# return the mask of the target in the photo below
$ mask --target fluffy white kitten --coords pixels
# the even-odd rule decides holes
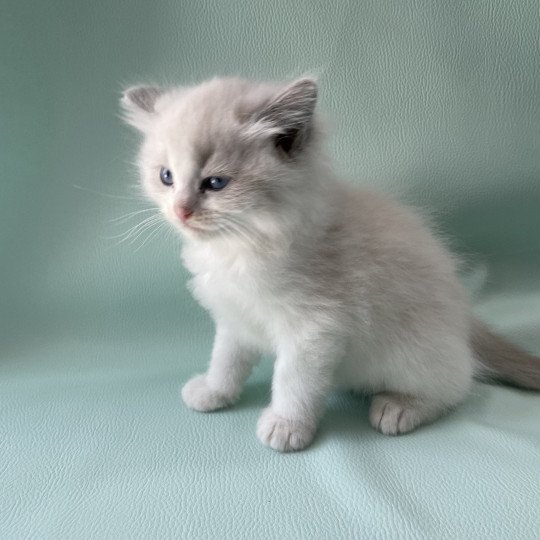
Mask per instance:
[[[419,216],[386,197],[359,189],[335,178],[323,151],[324,134],[315,110],[317,85],[306,77],[286,85],[254,83],[238,79],[214,79],[197,86],[181,88],[134,87],[127,90],[122,101],[128,121],[145,135],[139,162],[145,191],[184,236],[183,261],[193,276],[192,291],[215,319],[216,335],[208,372],[190,379],[181,392],[186,405],[199,411],[212,411],[232,404],[238,397],[254,363],[264,351],[276,355],[271,403],[258,420],[257,434],[262,442],[279,451],[301,450],[312,441],[329,392],[338,387],[374,393],[369,415],[372,426],[384,434],[402,434],[431,421],[464,399],[481,364],[496,377],[524,387],[540,389],[540,370],[537,359],[503,341],[474,320],[464,291],[456,276],[455,262]]]

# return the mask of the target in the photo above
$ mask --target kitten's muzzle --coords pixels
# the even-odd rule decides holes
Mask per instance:
[[[177,205],[179,206],[175,206],[174,211],[177,216],[182,222],[182,223],[186,223],[189,218],[193,215],[193,209],[187,206],[183,205]]]

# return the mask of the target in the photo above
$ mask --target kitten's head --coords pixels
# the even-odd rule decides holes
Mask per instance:
[[[320,153],[318,123],[314,115],[317,93],[316,82],[305,77],[286,85],[257,84],[238,79],[214,79],[197,86],[171,89],[142,86],[128,88],[122,99],[126,120],[145,135],[139,160],[143,185],[148,196],[158,204],[166,218],[189,237],[202,240],[231,235],[244,236],[254,229],[262,232],[280,228],[310,196],[310,192],[315,189],[314,166]]]

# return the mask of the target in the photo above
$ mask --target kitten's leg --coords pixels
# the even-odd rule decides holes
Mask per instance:
[[[472,355],[468,355],[467,347],[462,347],[462,354],[456,357],[461,360],[452,362],[452,358],[446,358],[447,362],[442,362],[438,365],[432,365],[432,372],[416,376],[415,387],[405,388],[406,384],[402,381],[400,386],[395,379],[392,386],[399,391],[386,391],[373,396],[369,414],[370,422],[374,428],[386,435],[394,435],[403,434],[413,430],[422,424],[431,422],[464,400],[469,391],[473,376],[473,362]]]
[[[313,438],[328,395],[333,385],[335,367],[341,356],[341,349],[337,346],[322,340],[297,347],[287,347],[279,353],[274,370],[271,405],[265,409],[259,419],[257,427],[257,435],[263,443],[278,451],[290,451],[301,450],[310,444]]]
[[[187,406],[198,411],[206,412],[211,411],[229,406],[237,400],[244,384],[258,358],[257,352],[239,341],[229,330],[218,324],[209,369],[205,374],[195,376],[185,384],[182,390],[182,398]]]
[[[370,408],[369,417],[371,425],[376,429],[386,435],[396,435],[406,433],[423,424],[431,422],[464,400],[469,392],[473,380],[474,358],[467,342],[460,336],[454,337],[445,333],[442,338],[435,333],[426,332],[425,341],[420,347],[417,343],[414,348],[401,347],[399,361],[394,362],[392,369],[384,372],[383,383],[384,391],[374,396]],[[433,355],[435,349],[439,354]]]

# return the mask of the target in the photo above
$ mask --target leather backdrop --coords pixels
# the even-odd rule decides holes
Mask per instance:
[[[144,245],[145,233],[131,244],[114,239],[142,216],[112,221],[145,206],[135,198],[136,173],[132,164],[138,139],[118,119],[119,90],[133,82],[190,83],[218,74],[236,74],[258,78],[284,78],[310,72],[320,75],[320,105],[332,120],[332,156],[345,177],[399,194],[405,201],[430,209],[457,252],[466,259],[463,276],[474,297],[477,312],[507,336],[540,354],[540,10],[537,0],[253,1],[51,1],[2,1],[0,23],[0,538],[169,538],[538,538],[540,527],[540,396],[515,389],[477,384],[466,403],[441,421],[405,437],[387,438],[369,429],[366,401],[349,395],[333,396],[316,441],[307,452],[282,456],[261,446],[254,435],[257,416],[268,400],[271,362],[264,362],[254,373],[237,407],[207,416],[188,411],[179,399],[179,386],[207,363],[212,341],[212,322],[187,293],[176,240],[162,230]]]

